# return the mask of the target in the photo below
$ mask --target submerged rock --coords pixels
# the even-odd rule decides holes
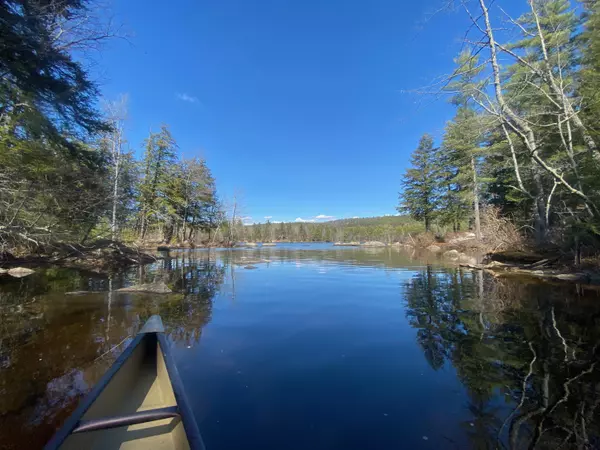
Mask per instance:
[[[8,269],[6,269],[0,268],[0,275],[5,274],[7,274],[8,273]]]
[[[250,270],[258,269],[258,267],[251,265],[247,265],[243,267],[245,268],[243,269]]]
[[[247,242],[245,245],[248,247],[257,247],[258,245],[257,243],[253,242]]]
[[[156,283],[149,283],[136,285],[119,289],[115,292],[120,292],[129,293],[127,292],[136,293],[148,293],[165,294],[172,293],[172,290],[165,284],[161,282]]]
[[[15,268],[9,269],[7,273],[11,276],[16,278],[20,278],[33,274],[35,271],[31,269],[22,267],[17,267]]]

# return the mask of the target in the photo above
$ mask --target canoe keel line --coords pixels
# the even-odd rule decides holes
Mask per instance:
[[[83,400],[63,426],[46,445],[45,450],[94,449],[149,449],[204,450],[204,445],[167,343],[160,316],[152,316],[140,332],[92,390]]]

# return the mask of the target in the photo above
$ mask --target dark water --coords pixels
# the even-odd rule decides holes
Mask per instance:
[[[283,449],[600,448],[600,365],[598,360],[600,337],[600,293],[574,285],[535,284],[517,279],[496,279],[484,274],[428,262],[397,250],[292,245],[252,250],[179,252],[155,265],[134,269],[110,278],[58,269],[48,270],[20,280],[2,278],[0,285],[0,448],[40,448],[152,313],[162,314],[176,361],[208,449],[242,448]],[[128,295],[106,292],[131,283],[164,280],[177,295]],[[65,291],[94,290],[99,294],[64,296]],[[250,262],[256,269],[244,269]]]

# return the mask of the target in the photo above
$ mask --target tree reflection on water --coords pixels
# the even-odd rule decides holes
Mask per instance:
[[[160,314],[172,345],[193,346],[200,341],[205,325],[211,321],[213,302],[226,296],[236,300],[236,285],[246,300],[257,300],[251,295],[264,296],[264,280],[277,275],[280,289],[289,281],[286,270],[271,274],[262,270],[287,264],[307,268],[305,275],[318,266],[340,267],[329,280],[332,295],[341,296],[354,286],[342,284],[357,266],[397,273],[402,279],[403,308],[400,313],[415,330],[416,342],[433,371],[449,371],[452,381],[455,373],[467,392],[469,416],[462,422],[460,435],[469,437],[472,448],[600,448],[600,379],[598,359],[600,336],[600,306],[598,293],[573,285],[534,284],[514,279],[496,279],[482,273],[428,265],[415,256],[387,249],[374,251],[281,249],[240,252],[193,251],[173,253],[155,264],[108,276],[52,268],[20,280],[4,280],[0,286],[0,448],[40,448],[72,411],[78,401],[102,375],[152,314]],[[161,281],[174,291],[174,295],[120,294],[115,291],[124,285]],[[369,294],[387,301],[386,286],[396,287],[395,277],[367,279],[368,271],[361,271],[360,278],[384,286],[370,285]],[[289,297],[276,308],[290,306],[293,313],[301,310],[309,285],[295,297]],[[246,272],[243,268],[250,260],[262,265],[259,271]],[[97,291],[83,295],[65,296],[67,291]],[[249,309],[260,303],[250,301],[241,306]],[[267,351],[259,339],[256,349]],[[386,342],[386,348],[396,344]]]
[[[470,397],[469,408],[473,418],[463,424],[474,448],[597,448],[600,444],[600,423],[597,412],[600,401],[600,376],[598,368],[598,346],[600,342],[600,328],[597,292],[586,292],[573,285],[525,284],[506,279],[495,279],[480,272],[466,272],[461,269],[436,270],[430,265],[405,284],[408,323],[417,330],[417,341],[431,367],[438,371],[446,364],[452,365]]]
[[[210,321],[213,299],[224,279],[226,267],[206,255],[197,253],[163,260],[156,265],[109,277],[54,269],[37,273],[35,277],[4,284],[0,290],[0,307],[2,323],[0,330],[0,425],[2,437],[0,447],[13,448],[40,448],[72,411],[79,400],[103,374],[145,322],[153,314],[161,314],[168,338],[176,343],[191,345],[199,340],[203,326]],[[118,294],[114,291],[128,282],[160,281],[172,286],[175,295]],[[101,292],[74,296],[64,296],[65,292],[73,290],[97,290]]]

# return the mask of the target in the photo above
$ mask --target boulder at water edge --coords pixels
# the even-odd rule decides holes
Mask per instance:
[[[17,267],[9,270],[8,269],[8,274],[13,277],[18,278],[20,278],[25,277],[34,273],[35,271],[31,269],[22,267]]]

